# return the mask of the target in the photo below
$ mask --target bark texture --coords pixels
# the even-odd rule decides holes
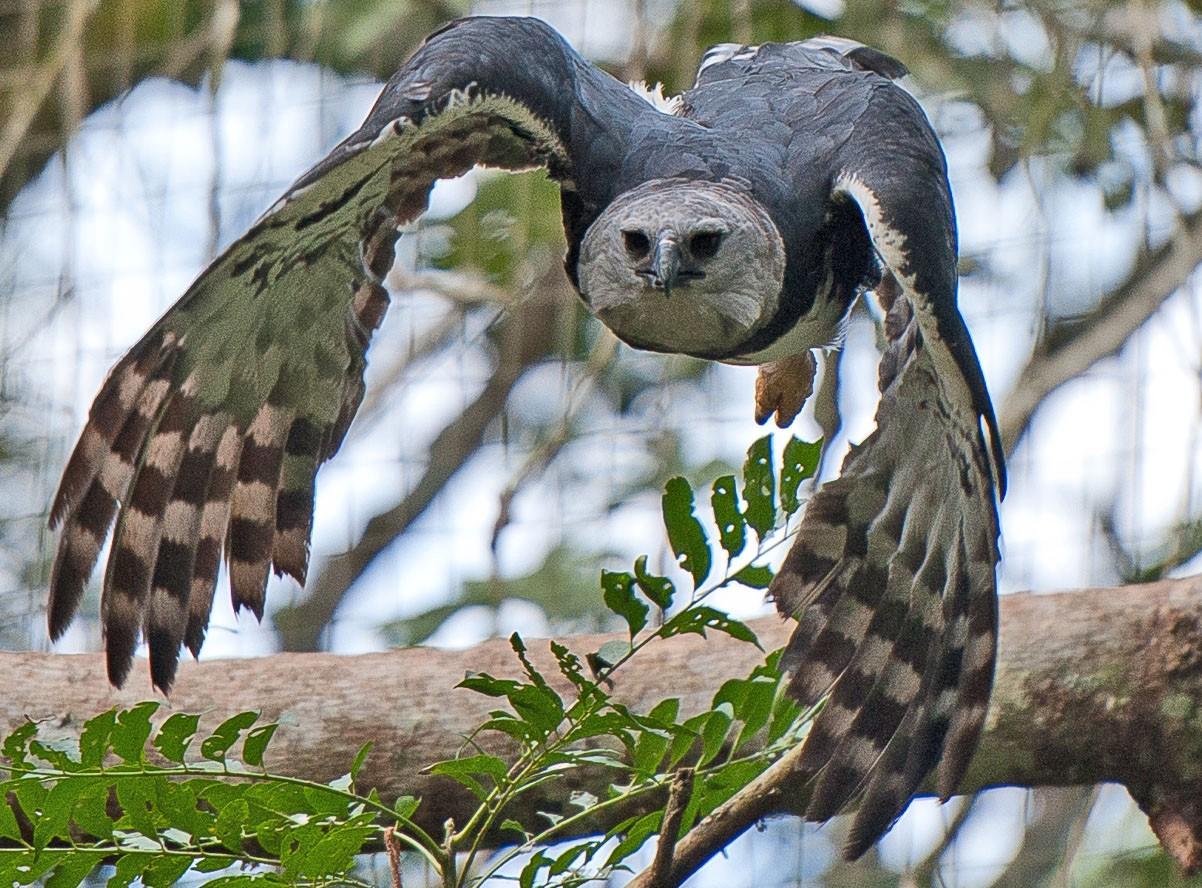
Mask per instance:
[[[1167,849],[1189,870],[1202,864],[1202,591],[1202,577],[1114,589],[1081,590],[1050,595],[1019,594],[1003,597],[1001,649],[996,688],[986,731],[962,788],[966,791],[994,785],[1076,785],[1112,781],[1123,783],[1145,810]],[[410,793],[425,798],[418,820],[439,834],[447,817],[463,823],[471,800],[455,786],[421,773],[426,764],[452,756],[498,701],[453,686],[469,671],[514,676],[517,664],[505,640],[495,640],[465,651],[411,649],[368,655],[284,654],[253,660],[220,660],[183,664],[176,687],[158,717],[177,711],[203,712],[202,729],[242,710],[260,710],[265,718],[282,722],[266,764],[275,771],[327,782],[345,772],[358,746],[371,739],[376,744],[360,779],[387,799]],[[0,653],[5,692],[0,698],[0,731],[7,733],[28,718],[44,722],[43,730],[65,736],[75,735],[88,717],[115,705],[128,705],[153,695],[140,670],[124,691],[113,690],[105,680],[102,654]],[[640,712],[667,696],[680,696],[682,715],[702,710],[725,678],[744,675],[761,659],[754,647],[716,634],[707,640],[690,635],[653,644],[615,680],[614,694]],[[760,786],[701,825],[677,845],[673,881],[681,879],[722,845],[763,816],[803,806],[806,792],[785,758],[759,780]],[[601,793],[600,775],[570,774],[527,796],[518,817],[561,808],[574,788]],[[772,617],[751,622],[766,650],[783,645],[791,625]],[[549,677],[557,674],[547,644],[528,640],[531,656]],[[569,638],[570,647],[583,656],[616,635],[594,635]],[[484,736],[475,741],[503,756],[509,749],[504,738]]]

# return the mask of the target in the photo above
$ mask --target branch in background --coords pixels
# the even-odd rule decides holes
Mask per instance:
[[[1062,880],[1051,884],[1069,884],[1067,870],[1082,837],[1084,822],[1092,808],[1097,795],[1096,787],[1073,786],[1069,787],[1042,787],[1033,794],[1037,812],[1025,828],[1020,848],[1007,867],[989,888],[1026,888],[1038,884],[1050,873],[1060,873]]]
[[[1048,395],[1064,384],[1081,375],[1103,359],[1118,352],[1127,341],[1169,297],[1183,285],[1202,260],[1202,212],[1182,217],[1176,232],[1166,244],[1139,257],[1126,278],[1085,315],[1055,322],[1048,329],[1020,374],[1018,380],[999,411],[999,423],[1005,451],[1011,454],[1028,429],[1034,413]]]
[[[39,112],[72,59],[77,56],[89,20],[100,0],[73,0],[68,6],[65,23],[52,49],[44,60],[26,72],[27,76],[20,91],[14,90],[0,129],[0,180],[5,179],[5,174],[34,123]],[[78,93],[72,92],[70,99],[72,106],[78,105],[75,99]],[[80,114],[79,107],[74,107],[74,114]]]
[[[995,785],[1088,785],[1109,781],[1124,783],[1144,809],[1165,845],[1187,869],[1202,863],[1202,603],[1202,577],[1124,588],[1003,597],[1001,647],[996,687],[986,732],[961,789],[968,792]],[[424,771],[431,763],[454,756],[497,701],[454,686],[468,670],[503,677],[521,674],[507,641],[495,640],[466,651],[412,649],[357,656],[283,654],[254,660],[222,660],[182,664],[169,711],[202,712],[202,730],[241,710],[261,710],[265,719],[282,723],[265,764],[273,772],[329,782],[345,772],[361,744],[372,739],[376,745],[357,782],[364,790],[374,788],[389,802],[407,793],[424,797],[416,819],[426,830],[439,831],[448,817],[462,823],[477,801],[464,788]],[[114,691],[104,679],[103,655],[0,654],[0,669],[9,690],[0,699],[0,732],[9,733],[29,717],[43,722],[46,739],[75,737],[85,719],[114,705],[129,705],[149,694],[145,687]],[[747,674],[762,658],[752,646],[716,634],[708,639],[687,635],[652,644],[641,655],[641,666],[615,675],[614,695],[639,713],[668,697],[680,697],[681,718],[705,710],[724,679]],[[762,817],[804,807],[806,792],[790,769],[797,757],[788,756],[682,838],[675,849],[672,880],[679,882]],[[541,783],[508,816],[532,822],[538,812],[574,813],[569,798],[582,789],[603,798],[609,773],[601,770]],[[751,623],[766,649],[783,646],[791,625],[771,616]],[[547,644],[527,642],[529,654],[543,674],[560,678]],[[626,635],[609,634],[568,638],[571,649],[583,655]],[[473,736],[484,752],[509,757],[514,749],[504,736],[488,733]],[[597,832],[612,822],[585,822],[581,831]]]
[[[512,388],[529,368],[545,357],[553,346],[558,328],[553,316],[568,302],[560,291],[564,285],[550,282],[551,275],[561,275],[557,268],[545,275],[541,286],[534,288],[541,295],[512,307],[496,337],[498,354],[495,370],[476,399],[437,435],[429,448],[429,461],[425,473],[397,505],[372,517],[358,540],[348,551],[328,558],[310,591],[300,603],[276,612],[273,616],[283,650],[298,652],[319,650],[319,638],[352,586],[379,554],[405,532],[418,519],[456,473],[463,468],[482,445],[489,426],[502,414]]]
[[[79,120],[148,78],[159,76],[197,85],[205,74],[218,72],[227,57],[253,61],[280,58],[317,62],[334,71],[387,79],[425,35],[442,23],[466,12],[466,3],[425,0],[384,0],[378,3],[236,3],[232,0],[190,5],[185,15],[180,4],[131,2],[127,0],[72,0],[57,4],[9,3],[21,12],[0,15],[0,45],[7,51],[0,63],[0,214],[25,184],[38,175],[52,155],[66,146]],[[56,95],[54,88],[66,75],[71,81]],[[51,49],[39,57],[37,48],[49,44]]]
[[[1113,504],[1110,512],[1098,514],[1097,525],[1112,554],[1118,575],[1123,583],[1151,582],[1162,578],[1202,554],[1202,518],[1192,519],[1183,518],[1165,531],[1164,537],[1156,546],[1142,552],[1124,542],[1118,530],[1117,504]]]

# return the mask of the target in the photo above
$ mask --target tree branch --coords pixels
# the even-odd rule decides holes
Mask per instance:
[[[1202,863],[1202,815],[1197,802],[1202,784],[1202,577],[1132,587],[1003,597],[999,669],[992,707],[982,744],[960,789],[967,792],[994,785],[1086,785],[1109,781],[1124,783],[1144,809],[1165,845],[1187,869]],[[358,747],[369,739],[376,744],[358,782],[389,800],[410,793],[424,798],[415,820],[436,833],[449,817],[463,823],[474,801],[465,789],[423,771],[430,763],[456,755],[468,733],[487,718],[496,701],[454,686],[469,669],[502,676],[520,673],[507,642],[495,640],[466,651],[410,649],[370,655],[285,654],[252,660],[218,660],[184,664],[164,718],[173,710],[203,713],[202,728],[243,710],[260,710],[264,718],[282,722],[266,763],[274,771],[327,782],[345,773]],[[0,653],[0,674],[6,676],[6,693],[0,697],[0,731],[9,732],[28,718],[41,721],[50,738],[76,736],[85,719],[111,706],[131,704],[150,695],[147,687],[112,690],[105,681],[102,654]],[[644,712],[665,697],[680,697],[682,717],[704,710],[724,679],[747,674],[761,658],[754,647],[716,634],[708,639],[686,636],[655,643],[640,654],[641,666],[615,675],[614,695],[635,710]],[[682,838],[675,850],[672,880],[680,881],[754,822],[770,814],[803,808],[806,794],[791,769],[796,757],[786,756],[749,788]],[[575,789],[604,795],[606,774],[570,772],[531,791],[509,815],[528,821],[539,811],[563,813]],[[771,617],[751,623],[766,649],[784,644],[791,625]],[[528,643],[532,660],[550,677],[559,675],[546,644]],[[505,736],[480,735],[474,741],[493,754],[511,756],[513,748]],[[597,635],[570,638],[570,646],[582,655],[619,636]],[[616,821],[583,823],[582,830],[599,831]]]
[[[1173,293],[1179,289],[1202,260],[1202,212],[1181,217],[1178,228],[1167,243],[1138,257],[1126,278],[1084,316],[1061,319],[1050,326],[1025,365],[999,412],[999,424],[1005,451],[1011,454],[1027,430],[1035,412],[1046,397],[1059,387],[1084,373],[1103,359],[1118,352],[1127,341]]]
[[[514,306],[499,334],[499,356],[493,373],[478,396],[438,434],[428,449],[430,460],[423,475],[398,504],[372,517],[356,543],[349,550],[329,558],[305,598],[296,605],[276,611],[273,617],[284,651],[303,652],[319,650],[319,638],[352,586],[374,559],[416,521],[450,480],[471,459],[483,443],[487,429],[503,411],[509,394],[523,374],[546,355],[553,343],[557,326],[552,316],[566,304],[560,292],[563,286],[544,286],[540,291],[550,294]]]

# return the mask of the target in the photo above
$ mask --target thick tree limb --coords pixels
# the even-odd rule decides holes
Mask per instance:
[[[994,700],[985,735],[962,788],[966,792],[993,785],[1081,785],[1109,781],[1124,783],[1147,813],[1165,845],[1187,869],[1202,864],[1202,655],[1202,577],[1115,589],[1085,590],[1044,596],[1014,595],[1003,598],[1000,661]],[[202,728],[242,710],[260,710],[267,719],[282,721],[267,762],[272,770],[327,782],[345,772],[358,746],[370,739],[376,743],[359,781],[389,799],[412,793],[424,798],[417,820],[437,832],[449,817],[463,823],[471,802],[465,791],[422,773],[424,766],[457,753],[463,736],[484,720],[497,701],[453,687],[467,670],[513,675],[519,670],[507,643],[498,639],[465,651],[411,649],[371,655],[285,654],[253,660],[210,661],[184,665],[164,717],[172,710],[204,713]],[[75,736],[86,718],[113,705],[127,705],[151,695],[148,687],[111,690],[105,681],[102,655],[0,653],[6,693],[0,697],[0,731],[10,731],[28,717],[42,721],[49,733]],[[725,678],[747,674],[760,657],[752,646],[716,634],[712,638],[680,637],[651,645],[640,656],[641,664],[616,675],[614,694],[642,712],[664,697],[680,696],[682,715],[702,710]],[[805,789],[795,785],[788,755],[725,808],[696,827],[677,844],[672,879],[678,882],[758,819],[804,805]],[[571,773],[530,793],[512,817],[532,819],[536,810],[563,811],[573,789],[603,794],[602,775]],[[752,623],[766,649],[782,645],[790,625],[767,617]],[[569,639],[573,650],[586,654],[616,636],[598,635]],[[546,644],[527,642],[533,659],[551,675],[557,674]],[[501,756],[511,752],[504,739],[485,735],[475,741]]]

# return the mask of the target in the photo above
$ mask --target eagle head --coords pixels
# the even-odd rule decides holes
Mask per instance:
[[[737,353],[739,346],[773,318],[780,303],[786,256],[781,235],[766,210],[745,191],[730,183],[656,178],[623,193],[608,206],[584,234],[577,271],[581,294],[592,310],[619,338],[637,347],[711,357]]]

